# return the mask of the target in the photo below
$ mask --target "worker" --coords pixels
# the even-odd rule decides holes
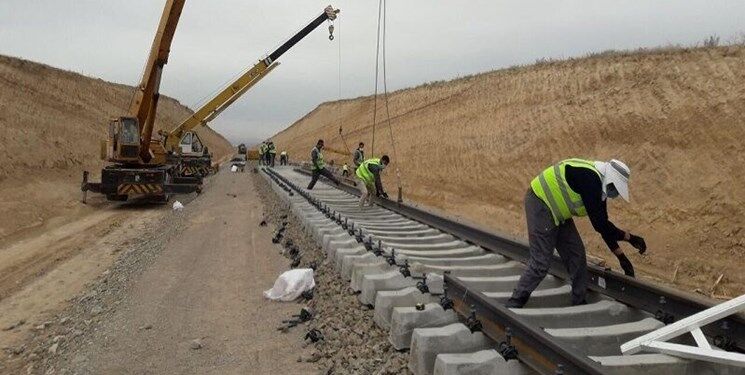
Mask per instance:
[[[525,206],[530,248],[530,260],[506,306],[512,308],[521,308],[526,304],[531,294],[546,275],[549,270],[555,247],[558,252],[572,282],[571,304],[576,305],[586,304],[587,281],[586,256],[585,247],[572,218],[574,216],[588,216],[594,229],[599,232],[610,250],[616,255],[622,268],[627,276],[634,277],[634,267],[619,246],[618,241],[627,241],[642,254],[647,250],[644,238],[619,229],[608,219],[606,199],[620,197],[629,202],[628,179],[631,171],[623,162],[613,159],[608,162],[568,159],[546,169],[532,181],[525,198]]]
[[[360,207],[372,205],[372,197],[373,193],[379,197],[388,198],[388,194],[383,190],[381,178],[380,174],[390,162],[390,158],[386,155],[383,155],[380,159],[374,158],[368,159],[361,163],[360,167],[356,169],[356,175],[359,180],[357,184],[359,187],[361,192],[359,203]]]
[[[280,165],[287,165],[288,160],[287,159],[287,153],[284,149],[280,154]]]
[[[259,148],[259,164],[264,166],[266,158],[265,157],[267,150],[267,146],[266,142],[262,142]]]
[[[347,163],[345,163],[342,168],[342,176],[344,177],[348,177],[349,175],[349,171]]]
[[[268,145],[268,160],[270,167],[274,167],[275,165],[276,151],[276,147],[273,142],[274,141],[270,141]]]
[[[360,142],[357,149],[354,151],[353,160],[355,167],[355,171],[364,161],[364,143]]]
[[[316,183],[320,177],[322,175],[333,181],[337,186],[340,185],[340,181],[329,171],[325,168],[325,164],[323,155],[322,150],[324,146],[324,141],[321,139],[319,139],[315,147],[311,151],[312,178],[307,188],[308,190],[312,190]]]
[[[264,160],[264,165],[268,166],[270,165],[270,161],[269,144],[270,143],[269,141],[265,141],[266,147],[265,146]]]

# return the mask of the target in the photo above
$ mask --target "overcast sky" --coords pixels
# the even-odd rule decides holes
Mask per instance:
[[[725,42],[745,32],[745,0],[586,0],[582,1],[418,0],[388,0],[388,83],[391,90],[534,61],[540,57],[566,58],[609,49],[629,49],[674,44],[692,45],[716,34]],[[0,54],[16,56],[108,80],[133,85],[138,82],[165,0],[0,0]],[[235,143],[266,137],[293,123],[320,103],[339,98],[339,46],[341,42],[342,97],[355,97],[373,93],[377,0],[338,0],[332,4],[343,10],[336,24],[337,40],[329,42],[326,24],[320,27],[281,58],[281,65],[210,124]],[[311,0],[187,0],[162,80],[161,92],[193,108],[237,74],[245,70],[321,12],[328,2]]]

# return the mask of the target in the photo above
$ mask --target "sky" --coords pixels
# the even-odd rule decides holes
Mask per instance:
[[[745,0],[611,0],[513,1],[491,0],[389,0],[387,6],[387,77],[389,91],[412,86],[522,64],[530,64],[541,58],[568,58],[611,49],[629,49],[670,45],[694,45],[715,34],[724,42],[745,36]],[[282,130],[325,101],[373,94],[375,82],[375,61],[378,0],[339,0],[331,4],[341,9],[333,42],[328,40],[328,26],[322,25],[278,60],[281,64],[209,125],[235,143],[252,143]],[[19,57],[110,81],[137,85],[166,0],[1,0],[0,5],[0,54]],[[328,1],[302,0],[187,0],[180,20],[162,80],[161,92],[194,109],[322,12]]]

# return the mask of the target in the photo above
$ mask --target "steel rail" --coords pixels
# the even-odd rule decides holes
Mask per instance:
[[[603,366],[586,356],[568,349],[542,329],[528,323],[501,304],[479,292],[470,289],[458,279],[445,273],[446,296],[451,299],[454,310],[464,317],[471,316],[478,320],[484,333],[495,341],[516,348],[516,356],[521,362],[542,374],[564,373],[569,374],[604,374]],[[710,302],[696,296],[637,280],[594,265],[588,265],[592,283],[589,288],[626,304],[655,314],[659,320],[682,318],[712,306]],[[383,200],[378,203],[383,207],[404,216],[457,236],[463,240],[516,260],[527,261],[528,249],[527,245],[472,226],[467,225],[422,209],[393,201]],[[712,327],[704,327],[704,332],[718,338],[719,342],[734,344],[729,349],[742,350],[732,338],[741,338],[745,320],[740,316],[733,316]],[[325,204],[310,195],[303,189],[273,170],[263,169],[277,183],[288,186],[307,199],[329,217],[336,217]],[[555,275],[566,279],[566,272],[559,258],[555,257],[550,271]],[[359,197],[358,189],[343,183],[337,188]],[[299,173],[310,174],[306,170],[296,169]]]
[[[656,318],[666,324],[682,319],[714,306],[715,302],[700,296],[630,277],[593,264],[588,264],[589,282],[588,286],[590,290],[603,294],[632,307],[654,314]],[[525,244],[445,217],[404,203],[381,199],[376,202],[385,208],[453,235],[463,240],[488,250],[525,263],[529,260],[529,247]],[[745,317],[741,314],[736,314],[702,328],[703,332],[713,339],[715,344],[726,346],[728,350],[745,353]],[[549,272],[568,281],[566,269],[558,256],[553,256]],[[343,183],[339,188],[349,193],[359,196],[358,189]],[[298,168],[298,172],[309,175],[308,171]]]
[[[603,375],[602,366],[586,357],[567,349],[538,327],[531,326],[506,308],[490,299],[481,293],[472,291],[458,279],[445,274],[446,292],[453,302],[453,309],[461,315],[467,317],[473,313],[482,325],[482,332],[496,342],[504,342],[517,348],[516,356],[519,360],[539,373],[547,375],[561,373],[556,371],[560,369],[566,374],[578,374]],[[282,175],[269,168],[261,168],[267,175],[285,191],[294,190],[329,217],[335,216],[323,203],[315,199],[302,189]],[[353,193],[355,189],[349,186],[338,186],[343,190]]]
[[[501,304],[479,292],[468,288],[464,283],[456,278],[446,274],[445,279],[447,296],[453,301],[453,309],[464,317],[474,316],[481,324],[481,331],[501,346],[506,345],[514,347],[517,356],[521,362],[541,374],[586,374],[599,375],[604,373],[601,365],[585,356],[577,354],[558,342],[540,328],[529,324]]]

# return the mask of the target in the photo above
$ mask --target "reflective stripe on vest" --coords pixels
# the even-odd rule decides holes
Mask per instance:
[[[579,168],[586,168],[591,170],[600,175],[592,161],[577,159],[568,159],[560,162],[553,166],[546,168],[544,171],[531,181],[531,187],[534,193],[549,207],[556,225],[560,224],[574,216],[586,216],[587,213],[580,195],[573,191],[566,181],[565,172],[566,165]]]
[[[314,146],[313,150],[316,151],[317,156],[317,160],[313,166],[313,170],[320,170],[324,168],[325,166],[324,158],[322,153],[321,150]]]
[[[358,167],[356,171],[356,175],[368,186],[374,185],[374,174],[369,170],[368,165],[372,164],[380,166],[381,164],[379,158],[372,158],[365,161]]]

